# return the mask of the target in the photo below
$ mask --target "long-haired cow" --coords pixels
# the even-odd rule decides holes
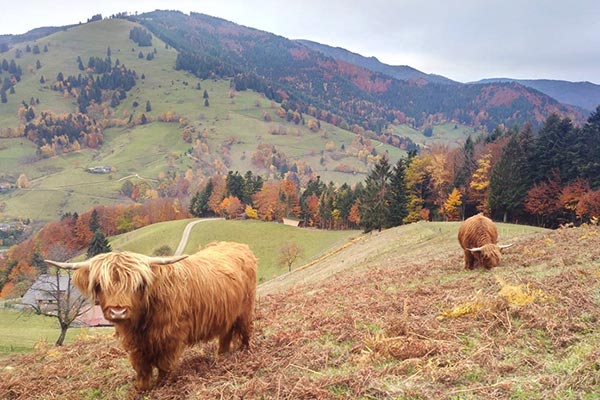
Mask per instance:
[[[466,269],[474,269],[477,264],[487,269],[495,267],[500,263],[501,255],[501,250],[512,245],[498,245],[498,232],[495,223],[490,219],[481,214],[478,214],[467,219],[460,225],[458,233],[458,240],[464,252],[465,264]]]
[[[248,348],[253,328],[253,319],[256,290],[256,276],[257,260],[247,245],[229,242],[215,242],[191,256],[152,257],[130,252],[115,252],[100,254],[84,262],[76,263],[62,263],[46,260],[50,264],[63,268],[76,269],[73,277],[74,285],[86,296],[100,304],[105,318],[114,324],[117,335],[128,352],[130,361],[137,375],[136,385],[141,391],[150,388],[154,368],[158,369],[158,379],[162,380],[176,365],[186,345],[218,338],[219,342],[219,353],[227,352],[234,336],[240,338],[242,348]]]

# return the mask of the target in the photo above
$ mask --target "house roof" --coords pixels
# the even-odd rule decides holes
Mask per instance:
[[[56,275],[42,274],[38,278],[27,291],[22,298],[22,304],[31,305],[38,305],[38,301],[46,301],[53,300],[56,298],[50,293],[55,291],[58,289],[61,291],[66,291],[69,280],[69,275],[59,275],[57,285],[57,279]],[[71,290],[74,297],[80,297],[81,295],[77,289],[71,284]]]

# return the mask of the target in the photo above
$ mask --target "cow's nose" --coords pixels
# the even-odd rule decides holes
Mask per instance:
[[[111,307],[109,310],[110,315],[112,319],[124,319],[126,316],[126,308],[120,307]]]

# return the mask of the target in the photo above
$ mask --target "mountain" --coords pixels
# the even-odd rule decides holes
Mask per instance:
[[[568,116],[577,123],[584,122],[584,115],[577,109],[567,106],[536,90],[514,83],[464,84],[450,84],[429,83],[425,80],[403,80],[331,57],[304,44],[269,33],[238,25],[222,19],[196,13],[186,14],[174,11],[156,11],[139,15],[135,19],[164,41],[180,51],[176,68],[189,71],[202,78],[235,76],[233,82],[238,91],[249,88],[265,94],[269,98],[283,103],[284,108],[298,111],[316,117],[329,114],[326,120],[338,126],[358,126],[381,134],[389,124],[406,124],[421,128],[433,124],[452,121],[472,126],[483,126],[490,130],[500,124],[521,125],[528,121],[537,126],[551,113]]]
[[[498,83],[515,82],[520,84],[537,90],[554,98],[562,103],[579,107],[589,112],[595,110],[600,104],[600,85],[589,82],[574,82],[559,80],[533,79],[528,80],[505,78],[491,78],[477,81],[481,84],[494,83]]]
[[[366,57],[339,47],[334,47],[307,40],[295,40],[300,43],[312,49],[320,52],[327,56],[359,66],[368,70],[381,73],[395,78],[401,80],[424,80],[430,83],[451,84],[459,83],[440,75],[432,74],[427,74],[409,66],[392,66],[381,62],[375,57]]]

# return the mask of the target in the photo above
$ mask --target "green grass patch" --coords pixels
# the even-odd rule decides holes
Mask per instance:
[[[52,345],[56,342],[60,334],[60,329],[56,318],[37,315],[30,312],[23,312],[4,308],[0,308],[0,356],[16,353],[32,352],[36,343],[45,342]],[[68,329],[65,343],[73,342],[80,334],[93,334],[105,332],[112,332],[113,328],[109,327],[105,328],[74,328]]]

